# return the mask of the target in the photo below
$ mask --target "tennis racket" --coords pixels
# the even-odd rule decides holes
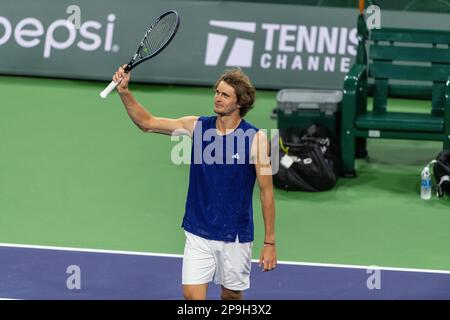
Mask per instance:
[[[179,15],[176,11],[173,10],[166,12],[156,19],[156,20],[146,32],[137,49],[136,52],[130,61],[124,69],[127,74],[129,72],[141,63],[149,59],[154,57],[162,51],[170,42],[174,37],[178,29],[180,21]],[[112,81],[100,94],[101,98],[106,98],[110,92],[114,90],[119,83]]]

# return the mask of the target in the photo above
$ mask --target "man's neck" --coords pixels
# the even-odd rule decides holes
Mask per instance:
[[[238,113],[236,114],[234,113],[230,115],[218,115],[217,118],[216,124],[216,128],[218,131],[218,133],[223,135],[228,133],[232,131],[238,127],[242,119]]]

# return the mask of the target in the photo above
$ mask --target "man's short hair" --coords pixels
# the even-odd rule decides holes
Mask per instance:
[[[247,75],[239,68],[234,69],[226,70],[224,74],[218,79],[214,87],[216,89],[221,81],[223,81],[229,85],[234,88],[237,99],[237,103],[241,106],[240,111],[240,116],[243,117],[253,108],[253,105],[256,98],[256,91],[254,87],[251,83]]]

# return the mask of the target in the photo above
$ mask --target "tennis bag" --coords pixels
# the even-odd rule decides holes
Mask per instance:
[[[315,192],[329,190],[335,185],[340,174],[341,164],[338,145],[326,127],[314,124],[306,129],[291,128],[280,131],[280,163],[278,171],[273,178],[275,187],[286,190]]]
[[[445,194],[450,197],[450,150],[443,150],[437,155],[436,162],[433,167],[433,173],[436,181],[437,189],[437,194],[440,198]]]

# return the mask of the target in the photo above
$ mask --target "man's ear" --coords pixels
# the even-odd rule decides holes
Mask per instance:
[[[237,108],[240,109],[242,107],[238,104],[237,103]]]

